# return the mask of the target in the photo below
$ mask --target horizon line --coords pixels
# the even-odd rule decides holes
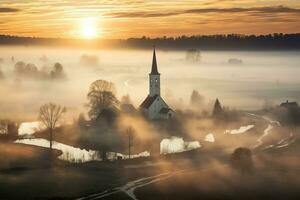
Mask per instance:
[[[166,35],[155,37],[146,36],[146,35],[134,37],[122,38],[91,38],[91,39],[72,37],[68,38],[64,37],[49,37],[29,36],[14,35],[4,34],[0,34],[0,37],[10,37],[21,38],[40,39],[48,39],[67,40],[77,40],[86,41],[105,40],[119,40],[138,39],[144,39],[142,38],[151,39],[175,38],[186,37],[192,37],[211,36],[227,36],[231,35],[240,36],[260,36],[277,35],[275,34],[284,35],[296,35],[300,34],[300,32],[287,33],[277,32],[271,32],[273,33],[259,34],[241,34],[237,33],[217,34],[198,34],[188,35],[182,34],[184,35],[170,36],[166,36]]]

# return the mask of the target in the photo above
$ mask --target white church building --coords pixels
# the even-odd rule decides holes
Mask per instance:
[[[166,103],[162,98],[160,95],[160,73],[158,72],[157,65],[155,47],[153,53],[153,58],[151,72],[149,75],[149,94],[140,106],[140,108],[143,113],[147,118],[152,120],[159,119],[168,119],[173,117],[174,116],[174,112]]]

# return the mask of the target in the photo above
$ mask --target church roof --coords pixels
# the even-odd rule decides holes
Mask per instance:
[[[157,67],[156,54],[155,49],[154,47],[153,53],[153,57],[152,64],[151,73],[149,74],[155,75],[159,75],[159,73]]]
[[[159,95],[156,95],[152,96],[152,97],[148,95],[146,99],[144,100],[140,106],[140,107],[148,109],[152,104],[158,96]]]

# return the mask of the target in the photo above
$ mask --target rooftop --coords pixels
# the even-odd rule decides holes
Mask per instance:
[[[287,101],[280,104],[281,107],[298,107],[298,103],[296,102],[289,102],[287,99]]]
[[[140,107],[148,109],[152,104],[158,96],[159,95],[156,95],[152,96],[152,97],[148,95],[146,99],[144,100],[140,106]]]

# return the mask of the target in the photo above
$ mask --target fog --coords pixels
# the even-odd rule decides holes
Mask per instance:
[[[1,59],[0,68],[3,75],[1,80],[0,91],[1,96],[0,103],[1,107],[0,118],[35,119],[40,105],[50,101],[68,106],[68,114],[73,117],[82,112],[86,112],[87,95],[90,83],[98,79],[103,79],[113,82],[117,89],[117,95],[120,100],[122,96],[129,94],[134,106],[138,107],[148,93],[148,74],[150,70],[152,59],[152,51],[132,50],[109,50],[101,49],[97,50],[30,47],[0,47]],[[299,100],[300,80],[298,76],[300,72],[300,62],[299,58],[300,52],[267,52],[201,51],[201,58],[194,62],[186,60],[186,51],[161,51],[157,48],[158,69],[161,74],[161,83],[162,95],[166,101],[173,109],[180,108],[190,108],[190,97],[193,90],[197,90],[199,94],[205,97],[204,102],[210,104],[217,96],[225,106],[233,108],[250,110],[260,108],[264,105],[266,101],[278,104],[286,99]],[[14,64],[19,61],[33,64],[40,70],[49,69],[57,62],[62,64],[66,79],[58,81],[19,77],[14,73]],[[235,65],[228,61],[233,58],[239,59],[243,62]]]
[[[54,148],[61,153],[56,156],[62,161],[74,162],[74,168],[66,168],[73,165],[57,165],[55,170],[45,169],[46,177],[41,176],[52,196],[71,197],[102,191],[111,191],[106,188],[99,188],[99,183],[113,187],[137,183],[146,184],[135,191],[139,199],[152,198],[160,192],[174,194],[180,199],[192,199],[195,190],[199,192],[194,195],[201,197],[217,194],[225,194],[230,196],[234,194],[244,195],[244,191],[249,188],[258,194],[269,194],[269,183],[275,191],[295,192],[299,184],[297,171],[299,164],[298,154],[299,150],[298,137],[299,127],[286,126],[279,119],[271,117],[275,112],[262,112],[262,108],[270,108],[287,100],[300,101],[300,52],[273,52],[201,51],[196,60],[190,60],[187,51],[162,51],[157,47],[158,70],[161,74],[161,94],[164,99],[175,112],[175,118],[169,120],[149,121],[137,113],[121,112],[117,114],[115,123],[106,124],[101,120],[92,126],[87,117],[87,96],[90,84],[96,80],[101,79],[114,83],[117,90],[117,98],[123,103],[131,103],[137,108],[148,94],[148,75],[150,71],[152,59],[152,51],[132,50],[100,50],[35,47],[0,47],[0,119],[8,119],[20,122],[18,139],[12,144],[3,144],[4,153],[14,151],[8,160],[1,160],[0,165],[6,167],[23,166],[18,163],[23,159],[23,150],[38,161],[47,162],[45,148],[49,146],[48,133],[37,120],[39,107],[47,102],[53,102],[67,107],[66,117],[55,130]],[[240,174],[230,166],[230,156],[235,149],[240,147],[248,148],[252,152],[254,171],[248,175]],[[17,182],[10,181],[10,175],[4,174],[1,184],[8,188],[25,188],[32,176],[39,177],[36,171],[31,170]],[[25,193],[33,196],[50,195],[36,190],[45,186],[33,181],[33,188]],[[211,115],[217,97],[224,111],[219,117]],[[21,68],[29,71],[25,73],[16,72],[15,64],[20,61],[25,63]],[[133,133],[133,147],[131,152],[127,131],[130,126]],[[116,162],[95,162],[104,159],[103,153],[108,154],[108,159]],[[80,113],[84,113],[86,118],[82,120],[82,127],[78,118]],[[48,184],[49,180],[54,183],[64,181],[59,186],[65,190],[58,189],[56,184]],[[166,174],[170,179],[162,180],[160,174]],[[157,181],[151,188],[143,187],[149,183],[153,183]],[[55,71],[56,62],[63,68]],[[72,183],[80,183],[79,190]],[[58,70],[64,76],[57,76]],[[78,164],[87,161],[86,165]]]

